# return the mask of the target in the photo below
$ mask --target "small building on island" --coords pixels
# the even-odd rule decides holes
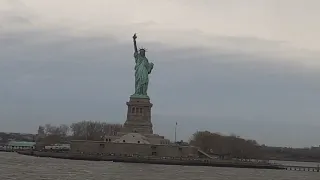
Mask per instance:
[[[4,144],[0,147],[1,150],[7,151],[24,150],[34,149],[35,147],[36,142],[35,144],[35,142],[19,141],[9,141],[8,143]]]

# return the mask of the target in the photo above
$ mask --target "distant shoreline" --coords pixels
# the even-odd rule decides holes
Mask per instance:
[[[268,160],[275,161],[283,161],[294,162],[298,162],[313,163],[320,163],[320,160],[310,160],[312,159],[308,160],[310,159],[303,160],[299,159],[286,158],[280,159],[282,158],[272,158]]]

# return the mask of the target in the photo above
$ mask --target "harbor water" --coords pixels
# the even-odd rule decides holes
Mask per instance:
[[[254,180],[290,180],[294,179],[305,180],[318,180],[320,176],[320,173],[314,172],[275,170],[250,169],[232,168],[204,167],[156,165],[144,164],[118,163],[99,161],[83,161],[36,157],[20,155],[12,152],[0,152],[0,179],[7,180],[130,180],[167,180],[171,179],[180,180]]]

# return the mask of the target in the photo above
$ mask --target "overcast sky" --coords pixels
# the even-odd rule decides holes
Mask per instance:
[[[296,147],[315,146],[320,145],[320,59],[320,10],[320,0],[198,0],[92,0],[88,1],[74,0],[0,0],[0,131],[36,133],[38,125],[49,123],[55,124],[76,122],[83,120],[91,120],[124,123],[126,115],[126,103],[134,90],[134,66],[132,36],[135,31],[138,35],[138,46],[147,48],[147,58],[156,65],[150,77],[149,94],[154,105],[152,110],[154,131],[172,140],[174,135],[174,123],[178,121],[178,139],[187,140],[196,130],[206,130],[228,134],[234,133],[246,138],[256,139],[261,144]]]

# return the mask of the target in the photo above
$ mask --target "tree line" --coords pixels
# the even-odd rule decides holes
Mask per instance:
[[[37,142],[40,142],[44,144],[67,143],[73,140],[92,140],[96,141],[103,140],[105,136],[115,135],[121,130],[122,126],[121,124],[112,124],[104,122],[92,121],[80,121],[82,122],[77,122],[70,125],[63,124],[59,125],[46,124],[42,126],[39,126],[37,136]]]
[[[270,159],[279,160],[284,160],[293,161],[291,160],[298,161],[303,161],[320,162],[320,147],[314,147],[308,148],[310,147],[300,148],[280,147],[271,147],[263,145],[261,146],[262,150],[266,156],[270,158]]]
[[[275,147],[267,146],[263,144],[259,145],[255,140],[245,139],[235,135],[226,136],[218,133],[214,133],[207,131],[198,131],[192,135],[189,143],[200,148],[200,149],[209,154],[216,155],[223,157],[243,159],[268,159],[279,160],[302,161],[315,161],[320,162],[320,146],[316,147],[306,148],[297,148],[279,147]]]
[[[263,154],[261,150],[261,146],[254,140],[247,140],[235,135],[225,136],[227,135],[222,135],[218,133],[214,133],[207,131],[198,131],[192,135],[190,140],[190,144],[200,148],[200,149],[209,154],[220,156],[222,158],[226,158],[226,157],[230,158],[247,159],[263,159]]]

